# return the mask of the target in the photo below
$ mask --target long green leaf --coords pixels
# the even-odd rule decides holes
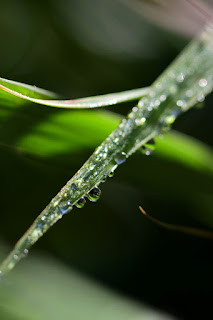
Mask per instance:
[[[0,78],[0,89],[16,97],[30,101],[36,103],[48,106],[62,108],[91,108],[108,106],[115,105],[120,103],[129,101],[138,100],[149,92],[149,88],[144,88],[109,94],[101,95],[93,97],[89,97],[80,99],[70,100],[49,100],[48,97],[53,99],[56,95],[51,93],[51,92],[28,85],[6,79]]]

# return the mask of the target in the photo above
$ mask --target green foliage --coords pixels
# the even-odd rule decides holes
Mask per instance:
[[[55,316],[64,319],[72,317],[82,319],[89,315],[103,319],[133,318],[136,311],[143,319],[163,318],[150,312],[142,314],[144,306],[135,307],[130,300],[124,300],[110,292],[107,298],[110,311],[105,309],[106,300],[100,298],[105,289],[93,291],[93,286],[71,271],[72,266],[137,299],[181,315],[189,313],[197,315],[198,308],[202,309],[202,319],[208,309],[207,300],[208,294],[212,296],[212,259],[208,256],[212,249],[211,243],[161,230],[145,220],[138,210],[139,203],[154,216],[171,223],[206,228],[213,226],[212,209],[212,97],[208,97],[205,110],[195,110],[182,116],[175,125],[175,129],[157,141],[155,153],[149,157],[142,156],[139,152],[120,168],[114,177],[102,185],[102,199],[96,204],[89,204],[78,214],[78,209],[58,223],[37,245],[30,257],[17,267],[0,286],[0,318],[14,320],[34,318],[47,319]],[[2,5],[0,15],[1,28],[4,32],[1,39],[2,49],[0,53],[2,72],[4,77],[38,85],[63,93],[66,97],[74,97],[119,91],[124,89],[145,86],[153,81],[176,55],[182,45],[182,40],[153,28],[144,21],[141,25],[136,17],[118,6],[115,1],[106,2],[112,11],[103,10],[104,3],[81,1],[48,1],[48,6],[39,1],[30,2],[9,0]],[[35,218],[66,182],[79,168],[95,149],[119,123],[122,117],[110,111],[96,110],[65,110],[38,105],[1,90],[0,100],[1,216],[0,230],[2,242],[14,244]],[[12,88],[27,96],[31,89],[31,97],[37,99],[60,99],[52,93],[16,83]],[[117,37],[117,28],[109,29],[109,42],[102,36],[114,19],[114,15],[128,27],[121,37]],[[49,252],[61,262],[35,255],[35,250]],[[112,109],[124,114],[134,103]],[[93,36],[88,37],[89,26],[93,28]],[[15,84],[1,79],[1,85]],[[135,41],[126,41],[126,34]],[[85,292],[90,298],[88,302],[85,297]],[[122,49],[122,38],[126,43]],[[189,296],[194,301],[190,305]]]

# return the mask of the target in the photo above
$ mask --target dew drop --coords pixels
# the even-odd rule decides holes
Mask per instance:
[[[72,183],[71,186],[71,190],[75,191],[77,189],[77,185],[74,183]]]
[[[115,138],[113,142],[116,144],[120,143],[119,142],[119,138]]]
[[[28,249],[24,249],[24,254],[28,254],[29,252],[29,250]]]
[[[108,178],[109,176],[110,178],[114,176],[114,171],[112,171],[108,174]]]
[[[99,199],[101,195],[101,191],[98,187],[94,187],[87,195],[88,199],[93,202],[95,202]]]
[[[152,153],[155,149],[155,142],[154,138],[152,138],[146,142],[141,148],[143,154],[147,155],[147,156],[152,154]]]
[[[141,148],[142,153],[148,156],[151,155],[154,150],[154,149],[151,148],[145,145],[144,144]]]
[[[102,179],[103,184],[105,181],[106,183],[107,177],[107,175],[105,175]]]
[[[191,98],[193,94],[192,90],[187,90],[186,92],[186,96],[190,98],[190,96]]]
[[[155,140],[156,139],[152,138],[146,142],[146,145],[155,145]]]
[[[165,101],[167,97],[165,94],[163,95],[161,95],[160,98],[161,101]]]
[[[158,98],[155,102],[155,106],[159,106],[160,104],[160,100]]]
[[[83,196],[82,199],[81,197],[75,205],[77,208],[83,208],[86,203],[86,200]]]
[[[145,123],[146,119],[147,118],[143,117],[139,119],[137,119],[135,120],[135,124],[138,126],[143,125],[141,124]]]
[[[203,102],[205,100],[205,96],[202,94],[198,97],[197,101],[198,99],[198,102]]]
[[[184,78],[184,74],[183,73],[179,73],[179,74],[176,79],[178,80],[176,81],[180,83],[183,82]]]
[[[165,119],[165,124],[166,122],[167,126],[173,124],[176,119],[181,113],[181,109],[178,109],[174,110],[171,114],[167,115]]]
[[[72,207],[70,201],[66,202],[61,203],[61,207],[60,205],[59,209],[62,214],[65,214],[72,209]]]
[[[122,152],[115,155],[115,160],[118,165],[119,165],[125,162],[126,160],[126,153],[124,152]]]
[[[171,85],[169,88],[169,90],[171,94],[175,94],[177,91],[177,86],[175,85]]]
[[[37,226],[38,228],[42,228],[43,224],[42,222],[38,223]]]
[[[200,79],[199,84],[200,87],[206,87],[207,85],[207,80],[205,79]]]
[[[182,100],[178,100],[176,103],[178,107],[179,106],[182,107],[183,105],[183,101]]]

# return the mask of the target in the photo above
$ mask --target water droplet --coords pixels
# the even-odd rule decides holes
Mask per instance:
[[[133,107],[132,111],[135,112],[139,111],[138,110],[138,108],[137,107]]]
[[[115,160],[118,165],[119,165],[125,162],[126,160],[126,153],[124,152],[122,152],[115,155]]]
[[[135,122],[137,126],[142,125],[144,122],[145,124],[146,118],[144,117],[141,118],[137,119],[136,118]]]
[[[77,185],[74,183],[72,183],[71,186],[71,190],[75,191],[77,189]]]
[[[124,119],[121,121],[120,128],[123,128],[126,123],[126,121],[128,120]],[[131,112],[128,116],[129,119],[130,117],[130,119],[135,115],[132,113]]]
[[[155,140],[156,139],[152,138],[146,142],[146,145],[155,145]]]
[[[186,92],[186,96],[190,98],[190,96],[191,98],[193,94],[192,90],[187,90]]]
[[[108,174],[108,178],[109,176],[110,178],[114,176],[114,171],[112,171]]]
[[[151,155],[154,150],[154,149],[151,148],[146,145],[143,145],[141,148],[142,153],[148,156]]]
[[[72,209],[72,207],[70,201],[66,202],[63,202],[61,203],[59,208],[61,213],[64,214],[65,214]]]
[[[169,88],[169,90],[171,94],[175,94],[177,91],[177,86],[175,85],[171,85]]]
[[[198,97],[197,101],[198,99],[198,102],[203,102],[205,100],[205,96],[202,94]]]
[[[143,154],[147,155],[151,155],[154,150],[155,150],[155,142],[154,138],[152,138],[146,142],[141,148]]]
[[[200,79],[199,84],[200,87],[206,87],[207,85],[207,80],[205,79]]]
[[[28,249],[24,249],[24,254],[28,254],[29,252],[29,250]]]
[[[176,121],[176,116],[174,114],[170,114],[172,115],[167,116],[165,120],[168,125],[169,123],[169,125],[174,123],[175,119]]]
[[[165,94],[163,95],[161,95],[160,98],[161,101],[165,101],[167,97]]]
[[[52,200],[53,205],[54,207],[58,206],[58,205],[60,201],[59,199],[55,200]]]
[[[183,101],[182,100],[178,100],[176,103],[178,107],[179,106],[182,107],[183,105]]]
[[[178,109],[172,112],[172,113],[167,116],[166,115],[165,122],[167,125],[171,125],[181,113],[181,111],[182,110]]]
[[[155,106],[159,106],[160,104],[160,100],[158,98],[155,102]]]
[[[79,199],[79,201],[74,205],[78,208],[83,208],[86,203],[86,199],[83,197]]]
[[[18,255],[14,254],[13,258],[16,260],[18,259]]]
[[[104,183],[104,181],[105,183],[107,179],[107,175],[105,175],[102,179],[101,181]]]
[[[93,202],[95,202],[99,199],[101,195],[101,191],[98,187],[94,187],[87,195],[88,199]]]
[[[183,73],[179,73],[179,74],[176,79],[178,80],[176,81],[180,83],[183,82],[184,78],[185,77]]]
[[[113,142],[116,144],[120,143],[119,142],[119,138],[115,138]]]
[[[42,216],[41,219],[43,222],[46,218],[46,216]]]
[[[42,222],[38,223],[37,226],[38,228],[42,228],[43,224]]]

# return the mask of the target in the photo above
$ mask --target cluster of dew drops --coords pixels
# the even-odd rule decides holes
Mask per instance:
[[[82,197],[75,203],[75,207],[79,208],[79,209],[84,207],[86,203],[86,198],[92,202],[97,202],[101,196],[101,192],[100,187],[96,186],[90,190],[86,195]],[[155,144],[155,140],[152,138],[145,144],[141,147],[141,150],[144,155],[151,155],[154,150]],[[116,164],[119,165],[125,162],[127,157],[125,152],[120,152],[122,153],[117,154],[115,158]],[[64,205],[59,206],[60,213],[63,215],[65,214],[72,209],[71,202],[69,201]],[[101,182],[106,182],[107,178],[107,177],[111,177],[110,178],[114,176],[114,170],[108,174],[108,176],[104,176]]]
[[[184,99],[179,99],[176,103],[177,108],[171,112],[173,114],[168,114],[166,118],[166,122],[163,123],[163,132],[167,131],[170,127],[170,126],[181,112],[184,111]],[[101,195],[101,191],[98,186],[93,187],[88,193],[79,199],[74,205],[78,208],[83,208],[86,203],[86,198],[93,202],[95,202],[99,199]],[[62,217],[65,214],[72,210],[72,206],[71,201],[67,201],[59,203],[56,201],[54,205],[58,211],[58,215]],[[147,156],[151,155],[155,148],[155,142],[154,138],[152,138],[144,144],[140,149],[143,154]],[[116,154],[114,159],[116,163],[116,167],[126,161],[127,157],[126,152],[121,152]],[[37,225],[37,231],[42,233],[42,228],[44,227],[46,218],[45,216],[42,216],[40,221]],[[176,83],[182,83],[184,80],[184,73],[179,73],[176,79]],[[205,88],[207,85],[207,79],[200,79],[198,85],[201,88]],[[159,107],[160,103],[159,101],[164,102],[168,96],[164,95],[161,95],[160,100],[156,100],[155,107]],[[192,95],[192,91],[188,90],[185,94],[185,98],[189,98],[190,99]],[[203,102],[204,98],[204,94],[200,94],[196,102]],[[76,187],[74,182],[71,186],[71,190],[75,190]],[[107,175],[111,178],[114,174],[114,170]],[[106,182],[107,176],[102,178],[102,182]],[[133,113],[139,109],[135,107],[132,109]],[[147,109],[151,112],[152,106]],[[50,219],[54,220],[54,214]],[[145,120],[140,122],[141,126]]]

